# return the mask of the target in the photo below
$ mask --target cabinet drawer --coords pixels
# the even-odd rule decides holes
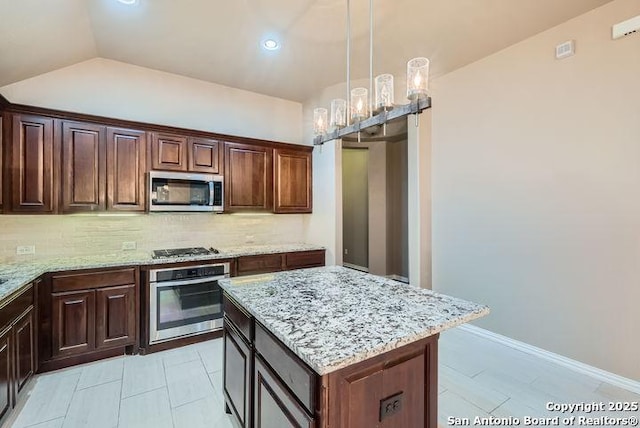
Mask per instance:
[[[254,326],[252,317],[249,315],[224,293],[223,298],[223,303],[224,313],[227,318],[241,334],[247,343],[251,343],[253,339],[253,328]]]
[[[286,253],[286,265],[288,269],[293,269],[324,266],[325,264],[325,250],[318,250],[316,251],[310,251],[290,253]]]
[[[52,291],[56,292],[80,290],[84,290],[112,286],[132,284],[136,284],[136,271],[132,268],[127,269],[113,270],[88,273],[80,273],[56,275],[52,277]]]
[[[254,426],[262,428],[311,428],[315,427],[315,421],[296,400],[280,380],[276,374],[271,371],[260,356],[256,355],[255,359],[254,382],[254,386],[255,390],[254,394]]]
[[[255,325],[255,346],[256,350],[276,373],[282,381],[293,393],[297,398],[306,408],[308,412],[313,413],[315,403],[316,381],[316,374],[303,362],[262,326],[256,322]]]
[[[271,272],[281,271],[283,264],[283,254],[271,254],[269,255],[246,256],[238,257],[237,262],[237,272],[239,276],[253,274]]]
[[[0,306],[0,331],[4,329],[7,326],[11,324],[34,303],[33,286],[31,283],[21,293],[11,300]]]

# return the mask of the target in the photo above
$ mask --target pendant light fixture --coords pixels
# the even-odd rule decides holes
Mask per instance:
[[[321,145],[328,141],[334,140],[353,133],[358,133],[358,141],[360,141],[360,132],[368,127],[383,125],[386,134],[386,123],[390,120],[410,115],[415,113],[417,125],[417,115],[426,109],[431,107],[431,100],[428,94],[429,62],[427,58],[420,57],[412,59],[407,63],[407,92],[408,104],[396,105],[394,98],[394,79],[392,74],[381,74],[376,77],[374,87],[373,68],[373,0],[369,0],[369,89],[362,87],[351,89],[351,0],[346,0],[347,15],[346,72],[347,95],[346,99],[335,99],[331,101],[330,121],[331,131],[327,125],[327,110],[323,108],[314,109],[314,145]]]

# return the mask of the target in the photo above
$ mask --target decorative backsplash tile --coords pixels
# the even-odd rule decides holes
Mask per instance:
[[[231,246],[251,244],[277,244],[304,241],[305,215],[238,214],[180,213],[182,214],[88,215],[68,215],[46,216],[24,215],[0,215],[0,262],[93,254],[110,254],[122,251],[122,242],[136,242],[138,251],[150,251],[154,249],[196,246]],[[36,255],[16,255],[16,246],[36,245]]]

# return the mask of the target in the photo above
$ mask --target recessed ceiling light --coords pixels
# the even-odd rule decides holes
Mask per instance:
[[[279,49],[280,45],[279,44],[276,40],[272,39],[268,39],[263,42],[263,47],[267,50],[275,50]]]
[[[118,2],[119,2],[126,5],[133,5],[137,3],[139,1],[137,0],[118,0]]]

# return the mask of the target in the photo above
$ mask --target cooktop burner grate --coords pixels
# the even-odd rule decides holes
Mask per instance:
[[[211,248],[208,249],[203,247],[193,247],[189,248],[166,249],[156,250],[153,251],[153,258],[164,258],[179,257],[194,256],[203,255],[218,254],[218,250]]]

